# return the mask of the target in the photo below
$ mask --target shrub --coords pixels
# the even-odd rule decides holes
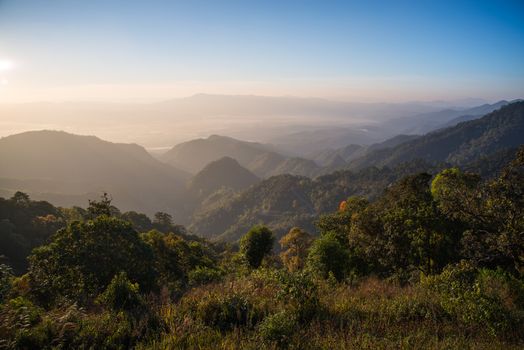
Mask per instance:
[[[277,276],[281,285],[281,289],[277,296],[295,313],[300,321],[310,320],[317,312],[320,304],[317,285],[315,284],[310,275],[306,272],[290,273],[282,272]]]
[[[463,262],[456,265],[446,267],[440,275],[422,278],[422,284],[429,289],[438,293],[441,305],[446,312],[464,324],[471,327],[481,326],[494,336],[503,336],[509,334],[512,330],[522,326],[522,309],[513,308],[502,300],[500,291],[511,289],[508,285],[508,278],[493,272],[479,271],[467,263]],[[513,292],[523,295],[517,290],[518,286],[513,283]]]
[[[97,299],[99,303],[104,305],[114,311],[128,311],[136,309],[143,305],[142,299],[139,293],[139,285],[136,283],[132,283],[128,278],[125,272],[121,272],[114,277],[106,289]]]
[[[48,340],[41,332],[31,329],[40,322],[45,311],[36,306],[29,300],[22,297],[18,297],[8,301],[4,304],[0,306],[0,339],[4,340],[3,344],[0,341],[0,345],[8,344],[13,348],[40,348],[44,346]]]
[[[222,277],[223,274],[222,271],[216,269],[205,267],[198,267],[193,270],[189,272],[188,276],[189,282],[191,286],[197,286],[219,281]]]
[[[257,323],[262,317],[255,309],[251,302],[241,295],[235,294],[222,296],[222,295],[211,294],[202,299],[197,305],[196,310],[196,318],[208,326],[224,331],[240,326],[246,326],[250,327]]]
[[[281,348],[287,347],[291,338],[295,331],[297,323],[296,317],[293,313],[286,311],[282,311],[265,318],[258,326],[258,333],[261,339],[265,344],[270,345],[274,344]]]

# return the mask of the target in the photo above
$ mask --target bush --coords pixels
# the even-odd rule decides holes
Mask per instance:
[[[142,306],[143,302],[139,292],[139,285],[136,283],[132,283],[128,278],[125,272],[121,272],[114,277],[104,292],[97,298],[97,302],[109,308],[114,311],[129,311],[134,310]]]
[[[290,273],[282,272],[277,276],[281,285],[281,289],[277,296],[295,313],[300,321],[306,321],[311,319],[317,313],[320,304],[317,285],[313,281],[310,275],[306,272]]]
[[[190,286],[197,286],[219,281],[221,280],[223,274],[222,271],[216,269],[205,267],[197,267],[197,268],[189,272],[188,277]]]
[[[237,294],[223,296],[221,295],[211,294],[202,299],[197,305],[196,310],[196,318],[206,325],[224,331],[240,326],[245,326],[252,327],[262,318],[260,313],[255,309],[251,302],[241,295]]]
[[[295,331],[297,323],[296,317],[294,314],[287,311],[282,311],[265,318],[258,326],[258,333],[261,339],[265,344],[270,345],[274,344],[281,348],[287,347],[288,344]]]
[[[440,298],[440,304],[447,313],[469,327],[479,326],[485,329],[493,336],[506,336],[523,325],[522,309],[519,305],[523,293],[522,284],[510,277],[501,273],[483,270],[479,271],[466,262],[446,267],[440,275],[422,278],[422,285],[433,291],[437,292]],[[512,299],[503,301],[502,295]]]
[[[4,339],[4,343],[0,342],[0,347],[8,344],[13,348],[41,348],[49,341],[41,331],[31,329],[40,322],[45,311],[36,306],[29,300],[22,297],[18,297],[8,301],[4,304],[0,306],[0,339]]]

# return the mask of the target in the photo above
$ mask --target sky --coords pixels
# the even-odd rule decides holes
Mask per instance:
[[[373,1],[298,0],[185,1],[49,0],[0,0],[0,103],[47,101],[156,101],[201,93],[309,96],[354,101],[400,101],[481,98],[491,100],[524,98],[524,1],[461,1]]]

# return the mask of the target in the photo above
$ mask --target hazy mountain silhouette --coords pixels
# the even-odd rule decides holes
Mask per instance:
[[[24,190],[39,198],[48,199],[58,205],[87,205],[87,198],[97,198],[102,191],[110,192],[115,197],[115,204],[125,210],[132,209],[151,213],[157,210],[184,212],[180,205],[175,202],[185,196],[185,185],[189,174],[157,160],[147,153],[144,148],[135,144],[122,144],[107,142],[93,136],[80,136],[57,131],[35,131],[10,136],[0,139],[0,188],[7,190]]]
[[[419,158],[432,162],[447,162],[458,165],[474,161],[482,156],[505,149],[517,147],[524,139],[524,102],[515,102],[490,113],[479,119],[463,122],[455,126],[432,132],[408,142],[402,143],[395,147],[373,151],[362,157],[351,162],[349,168],[358,169],[373,166],[389,166],[414,159]]]
[[[451,121],[451,120],[465,116],[469,116],[471,120],[476,117],[480,117],[486,114],[496,110],[510,103],[510,102],[504,100],[491,104],[485,104],[465,109],[445,109],[440,111],[425,113],[408,117],[391,119],[385,122],[381,127],[404,134],[424,134],[446,126],[452,126],[456,124],[446,124]]]
[[[224,187],[237,191],[242,190],[260,181],[259,178],[248,170],[242,167],[235,159],[228,157],[224,157],[212,162],[207,165],[190,180],[189,187],[190,191],[200,197],[206,196]]]
[[[178,144],[159,158],[167,163],[190,172],[195,173],[203,169],[206,165],[223,157],[230,157],[236,160],[241,165],[260,177],[266,177],[286,173],[309,176],[313,176],[319,168],[315,163],[310,160],[299,158],[290,158],[273,151],[274,147],[258,143],[243,141],[229,137],[213,135],[205,139],[198,139]]]

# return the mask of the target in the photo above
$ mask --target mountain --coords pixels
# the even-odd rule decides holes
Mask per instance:
[[[98,198],[101,192],[106,191],[114,197],[115,205],[125,210],[139,210],[150,214],[159,211],[176,212],[178,217],[187,214],[182,205],[185,194],[185,184],[190,174],[156,160],[143,148],[135,144],[123,144],[107,142],[93,136],[80,136],[57,131],[34,131],[0,138],[0,188],[9,192],[20,190],[28,192],[33,198],[49,200],[56,205],[87,205],[87,199]]]
[[[237,194],[224,195],[208,207],[202,206],[194,213],[190,229],[197,234],[219,240],[236,241],[254,224],[265,223],[279,236],[294,226],[299,226],[314,233],[314,221],[323,213],[335,210],[340,202],[349,196],[360,195],[370,198],[374,198],[393,182],[406,175],[424,171],[432,173],[451,165],[458,165],[468,170],[477,171],[488,177],[493,176],[514,154],[515,148],[522,144],[524,139],[524,102],[515,102],[478,119],[461,123],[453,127],[433,132],[422,136],[402,135],[372,146],[362,148],[365,155],[350,162],[351,169],[338,171],[312,179],[300,176],[284,175],[271,177]],[[360,152],[359,148],[353,147],[353,152]]]
[[[215,201],[209,206],[203,205],[195,212],[189,229],[195,234],[210,238],[227,241],[237,241],[253,224],[262,223],[273,229],[278,238],[292,227],[299,226],[313,233],[315,232],[314,222],[320,214],[334,211],[342,200],[346,200],[349,196],[358,195],[373,198],[380,194],[385,188],[397,179],[407,174],[433,169],[423,162],[416,161],[406,165],[402,165],[393,169],[385,168],[381,169],[371,168],[356,172],[348,171],[340,171],[312,179],[300,176],[286,175],[275,176],[262,181],[246,190],[236,194],[229,194]]]
[[[431,162],[446,162],[456,165],[462,165],[477,160],[481,157],[495,152],[510,148],[518,147],[524,141],[524,102],[515,102],[490,113],[479,119],[463,122],[455,126],[429,133],[414,140],[402,143],[395,147],[377,150],[369,153],[358,159],[353,160],[348,167],[352,169],[361,169],[370,166],[390,166],[418,158]]]
[[[374,127],[339,127],[326,129],[310,130],[292,133],[288,135],[273,138],[269,141],[277,148],[289,153],[301,156],[305,156],[326,149],[336,149],[344,147],[350,144],[367,145],[383,140],[386,134],[381,129]]]
[[[220,159],[212,162],[207,165],[190,180],[189,187],[190,192],[195,194],[198,197],[204,197],[224,187],[237,191],[242,190],[260,181],[259,178],[248,170],[242,167],[235,159],[228,157],[224,157]]]
[[[502,100],[492,104],[485,104],[465,109],[446,109],[438,111],[420,114],[412,116],[400,118],[393,118],[382,124],[382,128],[390,129],[405,134],[424,134],[443,127],[449,122],[454,119],[466,116],[470,118],[480,117],[496,110],[510,103],[509,101]]]
[[[420,135],[403,135],[401,134],[381,142],[366,146],[362,146],[353,144],[337,149],[325,150],[311,156],[317,163],[324,167],[321,172],[325,174],[335,170],[343,169],[348,166],[348,162],[361,157],[373,151],[393,147],[405,142],[416,139]]]
[[[162,161],[192,173],[196,173],[203,169],[204,166],[223,157],[230,157],[235,159],[241,164],[246,164],[258,156],[272,151],[269,148],[259,143],[243,141],[228,137],[216,135],[212,135],[205,139],[197,139],[182,143],[175,146],[160,157]]]
[[[310,160],[297,157],[287,157],[274,151],[272,146],[253,142],[242,141],[229,137],[213,135],[205,139],[198,139],[182,143],[177,145],[160,157],[161,160],[167,163],[190,172],[195,173],[201,170],[209,163],[224,157],[229,157],[235,159],[241,165],[260,177],[267,177],[286,173],[309,176],[314,176],[320,167]]]
[[[340,160],[343,160],[345,164],[347,159],[351,158],[351,156],[359,151],[364,148],[363,146],[354,144],[350,144],[344,147],[336,149],[326,149],[309,154],[307,158],[314,160],[318,164],[322,166],[329,166],[334,163],[340,163]]]
[[[420,135],[413,135],[399,134],[382,142],[373,144],[366,148],[366,152],[383,149],[394,147],[398,145],[409,141],[414,140],[420,137]]]

